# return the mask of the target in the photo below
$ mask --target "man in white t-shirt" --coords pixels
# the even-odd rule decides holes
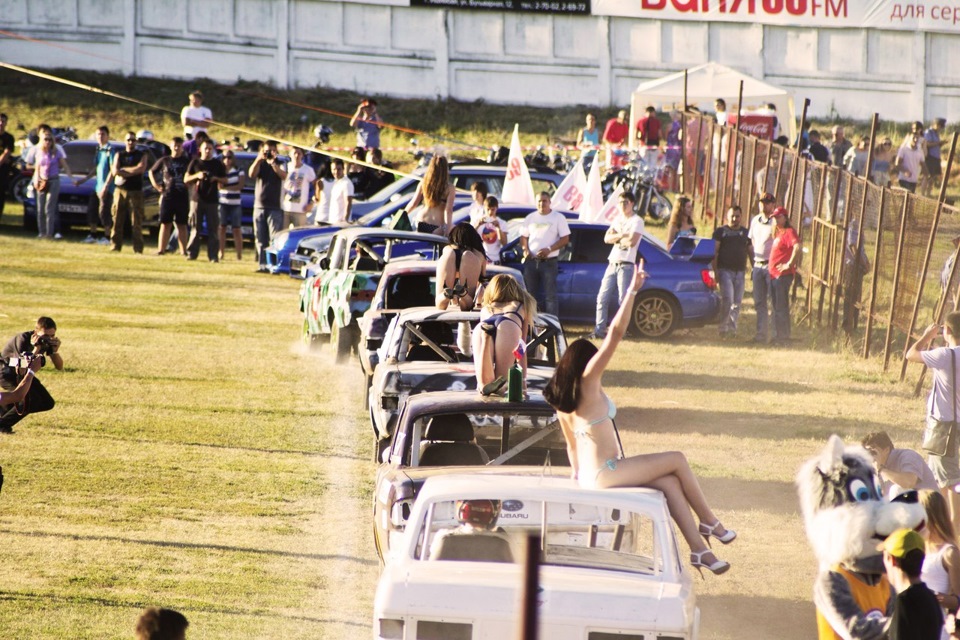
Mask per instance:
[[[898,171],[899,185],[911,193],[915,193],[918,182],[925,174],[925,154],[919,143],[921,137],[914,132],[909,134],[907,139],[898,151],[895,162],[894,169]]]
[[[619,309],[631,285],[637,260],[638,247],[645,227],[643,219],[634,212],[635,198],[633,193],[625,190],[618,199],[619,212],[604,235],[604,242],[613,246],[608,257],[608,264],[601,282],[597,298],[596,321],[593,337],[602,339],[606,334],[608,322],[614,296]]]
[[[212,120],[212,111],[208,108],[203,106],[203,94],[199,91],[194,91],[189,96],[189,104],[181,109],[181,121],[183,128],[185,138],[191,139],[200,131],[207,132],[207,128]]]
[[[538,196],[537,211],[526,216],[521,232],[520,242],[524,255],[524,278],[527,291],[537,298],[538,308],[546,313],[558,315],[557,292],[558,259],[560,250],[569,243],[570,231],[566,218],[561,214],[551,210],[551,195],[544,191]]]
[[[770,289],[770,275],[767,267],[773,242],[773,232],[775,225],[773,220],[772,213],[776,205],[776,197],[767,191],[761,194],[758,204],[759,213],[751,219],[748,234],[753,249],[752,268],[751,276],[754,306],[757,317],[757,329],[754,342],[765,343],[769,340],[770,312],[772,305],[768,305]]]
[[[329,224],[338,224],[349,221],[354,195],[354,185],[345,175],[344,163],[341,159],[335,158],[331,165],[334,181],[331,189],[328,219]]]
[[[500,252],[507,239],[507,222],[497,217],[499,203],[495,196],[487,196],[484,202],[485,215],[474,224],[483,241],[485,253],[488,263],[499,264],[500,260]]]
[[[299,148],[293,148],[292,153],[293,166],[288,168],[288,172],[283,184],[282,209],[284,213],[283,228],[288,229],[291,223],[297,227],[306,225],[307,219],[306,209],[310,202],[310,193],[311,187],[316,181],[316,173],[312,167],[304,163],[304,151]]]

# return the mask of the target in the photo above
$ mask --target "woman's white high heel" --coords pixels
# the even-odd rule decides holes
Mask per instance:
[[[716,575],[721,575],[730,569],[731,565],[727,562],[716,559],[713,563],[708,564],[703,561],[703,557],[708,554],[712,554],[710,548],[700,552],[691,552],[691,565],[699,571],[703,579],[702,567],[707,569]]]
[[[712,547],[710,539],[712,537],[718,539],[721,543],[725,545],[730,543],[736,539],[737,534],[734,530],[726,529],[724,535],[717,535],[715,530],[723,528],[720,522],[718,521],[711,525],[708,525],[704,523],[700,523],[698,529],[701,536],[703,536],[708,546]]]

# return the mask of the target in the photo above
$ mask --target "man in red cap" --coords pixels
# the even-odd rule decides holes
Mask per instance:
[[[768,302],[770,283],[770,275],[768,269],[768,263],[773,240],[774,223],[772,217],[776,200],[772,193],[764,192],[760,197],[758,204],[759,212],[750,222],[748,235],[753,249],[751,259],[752,272],[751,276],[753,300],[757,318],[757,331],[753,342],[766,343],[769,338],[769,315]]]
[[[773,343],[778,344],[787,343],[790,339],[791,328],[790,309],[790,292],[801,254],[801,245],[798,235],[791,225],[787,211],[784,207],[776,207],[771,214],[776,225],[773,236],[768,265],[770,276],[770,289],[772,301],[774,326],[773,333]]]

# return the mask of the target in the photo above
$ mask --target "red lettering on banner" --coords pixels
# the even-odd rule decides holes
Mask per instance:
[[[583,195],[578,193],[576,197],[569,202],[571,210],[578,210],[582,204],[584,199]]]
[[[784,0],[762,0],[762,7],[764,12],[770,14],[778,14],[782,12],[784,5]]]
[[[848,16],[847,5],[847,0],[835,0],[827,0],[826,7],[827,9],[826,14],[829,16],[846,18]]]
[[[807,0],[786,0],[786,8],[788,13],[792,15],[805,15],[807,8]]]
[[[698,7],[697,6],[697,0],[672,0],[672,3],[675,9],[680,12],[696,12]]]
[[[916,5],[916,14],[918,19],[922,19],[924,16],[925,10],[925,6],[921,5]]]
[[[755,14],[756,10],[755,0],[747,0],[747,14]],[[730,8],[728,13],[737,13],[738,10],[742,1],[743,0],[733,0]]]
[[[520,161],[518,158],[513,158],[509,163],[509,169],[507,179],[514,179],[518,178],[521,174]]]
[[[667,0],[641,0],[641,8],[644,10],[662,10],[665,8]]]

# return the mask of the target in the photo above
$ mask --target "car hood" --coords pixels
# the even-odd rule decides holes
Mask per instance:
[[[540,565],[539,574],[540,582],[537,600],[542,637],[556,637],[550,630],[569,633],[570,628],[586,627],[623,630],[655,628],[660,634],[690,630],[695,616],[695,598],[687,573],[679,583],[663,582],[656,576],[604,570]],[[509,623],[513,631],[521,605],[524,566],[521,562],[512,564],[485,562],[417,561],[405,560],[386,565],[378,586],[376,608],[378,617],[413,616],[424,619],[471,620],[475,623]]]

